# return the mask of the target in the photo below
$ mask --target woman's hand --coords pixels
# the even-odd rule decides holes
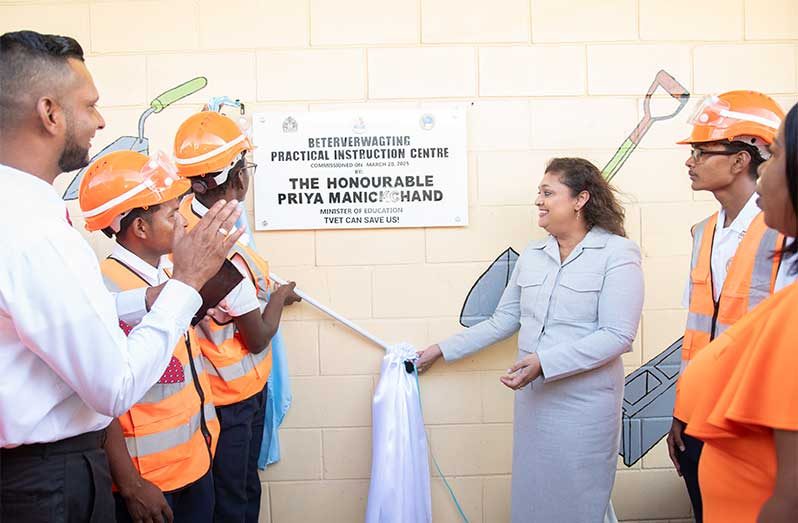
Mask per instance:
[[[418,352],[418,358],[415,363],[415,365],[419,373],[426,371],[430,366],[442,356],[442,352],[438,344],[434,344],[423,350]]]
[[[516,362],[508,371],[508,373],[500,377],[500,381],[506,386],[514,390],[517,390],[525,386],[541,375],[542,371],[540,361],[537,354],[533,353]]]

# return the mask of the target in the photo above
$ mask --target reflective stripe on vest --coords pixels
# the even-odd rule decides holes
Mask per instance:
[[[245,376],[256,368],[261,361],[269,354],[267,350],[257,354],[250,353],[238,362],[224,367],[218,368],[214,366],[212,362],[208,361],[207,370],[208,374],[214,376],[219,377],[226,382],[230,382],[241,377]]]
[[[235,324],[232,321],[223,325],[214,324],[210,327],[204,324],[198,324],[199,330],[202,334],[202,337],[212,342],[216,345],[220,345],[227,340],[234,337],[236,330]]]
[[[779,247],[783,237],[776,231],[766,227],[763,214],[759,213],[752,222],[738,247],[732,260],[718,302],[714,300],[711,267],[711,259],[714,235],[718,214],[716,213],[695,226],[691,262],[690,287],[690,302],[682,354],[682,370],[687,365],[694,355],[718,335],[727,329],[747,312],[755,307],[771,294],[775,281],[779,260],[771,254]]]
[[[686,328],[689,330],[699,331],[707,333],[711,333],[713,316],[689,312],[688,315]]]
[[[125,442],[129,453],[131,457],[138,458],[153,454],[167,451],[179,445],[189,442],[195,434],[200,430],[201,424],[201,413],[198,411],[185,423],[171,429],[154,434],[134,437],[126,437]],[[206,403],[203,407],[206,421],[216,420],[216,411],[213,404]]]

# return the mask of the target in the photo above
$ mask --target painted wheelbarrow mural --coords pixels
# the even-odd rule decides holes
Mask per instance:
[[[626,377],[625,382],[622,419],[622,435],[620,453],[626,466],[632,466],[667,434],[670,428],[675,397],[675,384],[679,375],[682,341],[681,337],[654,358]],[[685,106],[690,96],[689,92],[666,71],[661,70],[657,74],[644,99],[644,116],[601,172],[609,182],[615,176],[654,123],[675,117]],[[492,316],[520,254],[511,247],[500,254],[484,273],[479,277],[469,292],[460,314],[460,324],[467,328]],[[660,88],[673,98],[674,103],[672,112],[653,116],[651,108],[651,98]]]

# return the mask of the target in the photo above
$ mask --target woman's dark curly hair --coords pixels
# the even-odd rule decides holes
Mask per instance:
[[[784,136],[785,142],[783,145],[786,158],[786,177],[788,193],[791,201],[794,213],[798,216],[798,104],[795,104],[788,112],[784,121]],[[798,239],[794,239],[780,251],[782,256],[790,256],[798,252]],[[790,269],[791,274],[798,273],[798,260],[797,260]]]
[[[554,158],[547,164],[545,172],[559,175],[561,182],[570,188],[573,198],[585,190],[591,197],[582,209],[588,229],[597,226],[617,235],[626,237],[624,225],[625,212],[615,195],[616,191],[602,175],[599,169],[589,161],[581,158]]]

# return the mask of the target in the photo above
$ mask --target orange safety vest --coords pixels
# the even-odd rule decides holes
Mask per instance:
[[[208,318],[196,325],[203,356],[209,364],[207,368],[216,405],[223,406],[242,401],[261,391],[267,383],[272,367],[271,345],[258,354],[250,353],[243,344],[233,321],[221,325],[214,320]],[[245,262],[254,283],[259,301],[264,305],[268,300],[269,273],[268,264],[256,252],[240,243],[236,243],[229,254],[229,260],[237,255]],[[181,202],[180,212],[186,218],[189,229],[193,228],[199,221],[200,217],[195,214],[190,206],[194,195],[189,195]]]
[[[141,476],[165,492],[176,490],[197,481],[210,470],[220,428],[211,394],[211,388],[201,355],[199,342],[193,329],[188,328],[188,337],[182,336],[175,347],[172,360],[160,380],[127,412],[118,418],[123,431],[128,452]],[[139,275],[120,261],[110,257],[100,262],[101,270],[107,287],[114,293],[150,286]]]
[[[682,350],[682,371],[695,354],[770,295],[773,291],[781,257],[773,254],[783,246],[784,236],[766,226],[763,213],[760,212],[754,219],[742,239],[732,259],[718,300],[714,300],[711,264],[712,248],[718,213],[712,215],[694,227],[690,280],[690,303]]]

